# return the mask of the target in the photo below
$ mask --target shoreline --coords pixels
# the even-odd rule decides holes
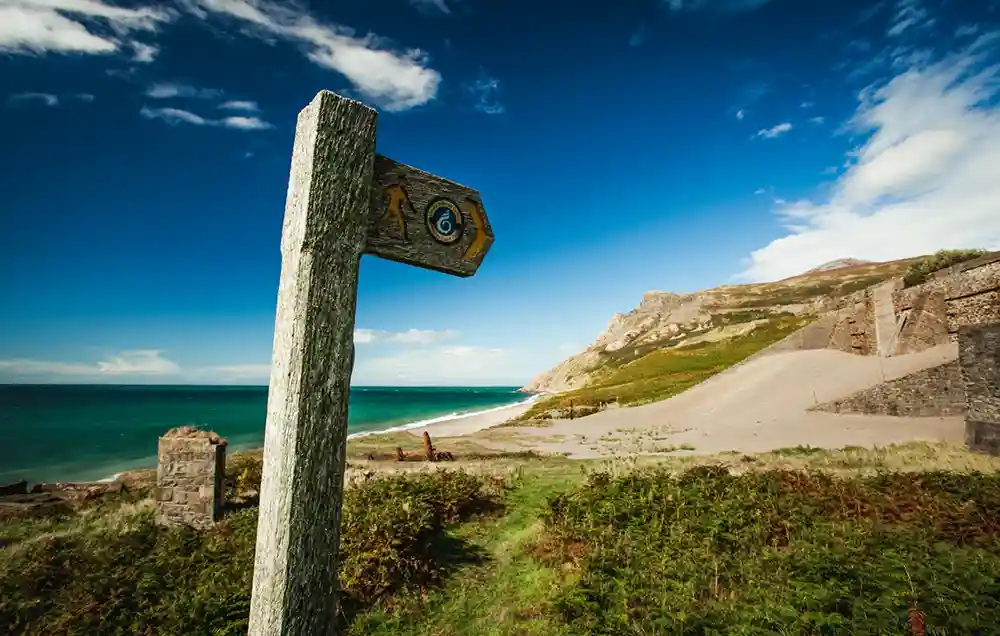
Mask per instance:
[[[466,413],[455,412],[448,414],[382,429],[352,433],[347,436],[348,441],[364,437],[401,432],[407,432],[419,437],[425,430],[435,437],[450,437],[468,435],[502,423],[525,412],[541,395],[530,395],[521,401]],[[92,483],[112,483],[128,473],[157,467],[155,463],[144,468],[135,468],[115,473],[109,476],[94,480]],[[262,445],[231,450],[231,454],[260,451]],[[76,483],[88,483],[83,481]]]

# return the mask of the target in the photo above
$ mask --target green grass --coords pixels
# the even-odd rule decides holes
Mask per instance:
[[[11,544],[0,550],[0,625],[4,634],[68,635],[197,634],[229,635],[246,634],[253,568],[257,507],[249,507],[233,513],[209,532],[161,528],[154,523],[152,501],[115,502],[62,521],[60,527],[46,528],[34,522],[30,528],[7,522],[0,531]],[[452,570],[479,557],[471,544],[450,532],[451,526],[499,509],[503,485],[492,478],[452,470],[413,475],[377,476],[346,490],[343,507],[340,572],[346,621],[393,595],[436,585]]]
[[[931,274],[956,264],[986,255],[986,250],[976,249],[969,250],[941,250],[932,255],[923,258],[911,264],[906,271],[903,278],[905,288],[917,285],[927,281]]]
[[[520,419],[524,420],[543,419],[550,410],[567,413],[572,400],[575,413],[580,416],[594,412],[601,403],[617,403],[623,406],[640,404],[662,400],[677,394],[730,367],[771,344],[785,337],[808,322],[807,318],[781,316],[758,326],[747,334],[722,341],[701,343],[697,346],[656,350],[625,365],[608,369],[584,388],[559,394],[535,403]]]
[[[818,473],[767,471],[735,476],[719,467],[698,467],[680,475],[656,469],[619,476],[597,473],[581,489],[551,499],[545,514],[545,534],[538,550],[552,567],[573,572],[573,578],[552,601],[552,612],[576,634],[908,634],[909,621],[925,621],[928,634],[995,633],[1000,620],[1000,478],[997,474],[885,474],[862,479],[842,479]]]
[[[738,455],[583,462],[554,459],[511,464],[505,480],[453,471],[368,477],[346,490],[341,575],[345,590],[343,633],[356,636],[563,636],[665,634],[906,634],[910,614],[926,622],[926,634],[994,634],[1000,613],[1000,460],[943,445],[913,444],[885,449],[825,451],[800,446],[746,459]],[[0,632],[13,635],[232,635],[246,633],[256,520],[254,506],[235,513],[211,531],[167,530],[153,525],[151,501],[132,495],[94,506],[71,518],[5,523],[0,534],[12,542],[0,554]],[[850,456],[854,470],[848,476],[770,468],[777,462],[844,470],[838,461]],[[897,464],[909,470],[952,468],[952,472],[884,472]]]

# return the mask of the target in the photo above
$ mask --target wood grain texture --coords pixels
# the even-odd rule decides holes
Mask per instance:
[[[346,446],[349,383],[354,359],[353,337],[359,267],[370,212],[377,115],[374,109],[323,90],[298,116],[281,241],[282,262],[275,324],[249,631],[249,636],[323,636],[335,633],[338,609],[337,567]]]
[[[485,213],[479,193],[475,190],[377,154],[375,161],[371,211],[365,252],[382,258],[462,277],[472,276],[477,271],[494,240],[493,232]],[[459,208],[462,218],[462,237],[456,242],[447,246],[435,240],[428,229],[425,216],[428,207],[439,198],[448,199]],[[405,235],[399,224],[399,219],[389,206],[395,198],[400,205],[405,221]],[[398,185],[406,195],[400,202]]]

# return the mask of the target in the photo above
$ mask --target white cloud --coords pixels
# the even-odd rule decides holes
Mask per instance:
[[[167,375],[179,372],[180,368],[176,363],[162,356],[163,351],[157,350],[134,350],[120,353],[108,359],[97,363],[98,371],[104,375]]]
[[[159,52],[159,48],[156,46],[136,41],[130,43],[133,50],[132,61],[139,63],[150,63],[154,61]]]
[[[246,130],[262,130],[272,128],[271,124],[255,116],[231,116],[218,120],[218,124],[224,127]]]
[[[781,279],[834,259],[848,257],[879,261],[906,257],[948,248],[978,247],[1000,250],[1000,179],[996,179],[1000,158],[1000,105],[996,100],[1000,86],[1000,67],[985,56],[985,45],[997,40],[981,38],[963,52],[932,61],[925,55],[909,57],[916,63],[887,82],[861,92],[858,108],[849,125],[854,131],[868,135],[864,142],[849,154],[848,167],[834,183],[830,194],[815,201],[810,200],[781,205],[776,209],[790,233],[753,252],[747,267],[737,278],[753,281]]]
[[[338,72],[348,78],[358,92],[389,111],[405,110],[428,102],[436,96],[441,79],[440,73],[428,67],[427,54],[417,49],[394,51],[386,47],[384,41],[372,34],[359,38],[349,28],[320,22],[309,14],[291,5],[251,0],[182,0],[190,12],[205,20],[221,18],[230,20],[244,27],[242,32],[268,41],[283,40],[301,46],[307,58],[319,66]]]
[[[815,116],[813,117],[808,120],[812,123],[817,124],[821,124],[825,122],[825,117],[821,116]]]
[[[537,362],[508,350],[495,347],[467,346],[452,346],[448,347],[410,349],[393,355],[369,358],[359,357],[352,380],[359,385],[506,385],[526,383],[539,369]]]
[[[155,99],[189,98],[212,99],[220,96],[222,92],[216,89],[202,89],[183,84],[170,82],[156,83],[147,88],[145,95],[150,98]]]
[[[929,17],[927,10],[922,6],[920,0],[898,0],[896,7],[896,12],[887,33],[891,37],[896,37],[901,35],[908,30],[920,27],[929,26],[934,23],[934,19]]]
[[[452,330],[445,330],[441,331],[412,329],[406,331],[394,332],[366,329],[356,329],[354,333],[354,344],[389,343],[415,345],[427,345],[456,337],[459,332]]]
[[[793,127],[791,123],[787,122],[783,122],[769,128],[759,130],[756,134],[757,137],[770,138],[775,138],[790,131]]]
[[[800,104],[800,108],[807,109],[814,107],[816,105],[815,102],[809,101],[805,101]]]
[[[171,124],[186,123],[196,125],[208,125],[210,121],[194,113],[182,109],[170,108],[150,108],[145,106],[139,111],[142,116],[149,119],[159,119]]]
[[[382,39],[371,34],[361,37],[346,27],[320,22],[305,10],[290,4],[260,0],[177,0],[177,4],[192,15],[214,25],[219,20],[235,23],[237,32],[270,42],[283,41],[298,45],[309,60],[319,66],[339,73],[350,81],[357,92],[389,111],[405,110],[428,102],[435,98],[441,81],[440,73],[429,67],[427,55],[419,49],[394,50]],[[160,50],[155,44],[136,40],[134,36],[141,33],[148,37],[157,34],[163,26],[180,16],[177,10],[150,6],[125,8],[104,0],[0,0],[0,52],[33,55],[52,53],[100,54],[109,55],[131,51],[131,61],[145,63],[153,61]]]
[[[152,108],[145,106],[140,111],[141,116],[150,119],[158,119],[173,125],[184,123],[199,126],[210,126],[230,128],[244,130],[262,130],[272,128],[271,124],[256,117],[238,116],[226,117],[218,120],[208,119],[197,114],[186,110],[168,107],[164,108]]]
[[[219,109],[232,110],[238,110],[250,112],[259,112],[259,107],[257,103],[253,101],[243,100],[230,100],[217,105]]]
[[[745,110],[741,109],[737,110],[736,115],[735,115],[738,120],[743,120],[745,116]]]
[[[478,79],[466,85],[466,89],[471,95],[475,101],[474,108],[479,111],[491,115],[502,114],[505,110],[504,106],[499,102],[500,84],[499,80],[486,74],[485,72],[481,72]]]
[[[54,94],[35,92],[25,92],[10,96],[9,102],[13,103],[36,102],[50,107],[58,105],[59,101],[58,97]]]
[[[0,374],[13,377],[52,376],[81,380],[108,377],[120,378],[126,376],[159,376],[175,374],[181,370],[177,364],[163,356],[163,350],[132,350],[124,351],[92,364],[47,361],[27,358],[7,359],[0,359]]]
[[[92,94],[86,93],[80,93],[75,96],[78,100],[89,103],[94,101],[96,97]]]
[[[177,13],[167,9],[148,7],[125,8],[102,0],[0,0],[0,51],[15,54],[38,55],[48,53],[110,54],[120,51],[124,46],[133,45],[140,47],[130,36],[138,32],[155,33],[165,23],[173,19]]]

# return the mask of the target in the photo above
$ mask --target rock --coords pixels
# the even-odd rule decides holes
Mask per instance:
[[[22,481],[13,482],[6,484],[0,485],[0,497],[10,495],[23,495],[28,493],[28,484],[27,480],[20,480]]]

